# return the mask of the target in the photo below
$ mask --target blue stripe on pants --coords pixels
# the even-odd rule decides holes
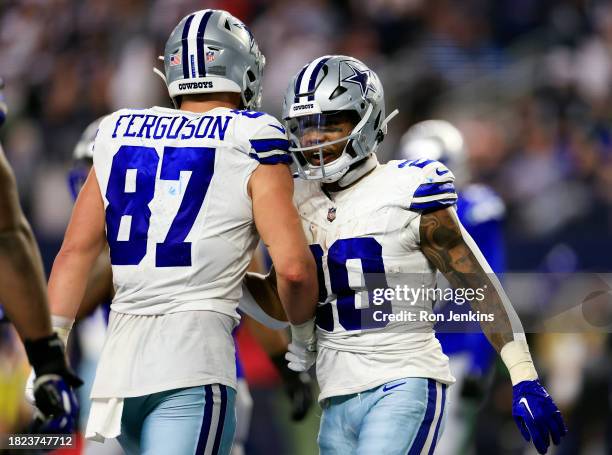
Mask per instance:
[[[428,399],[426,412],[416,437],[407,455],[420,455],[422,450],[428,435],[433,419],[435,413],[436,397],[436,381],[432,379],[428,379]]]
[[[227,394],[226,387],[222,385],[219,385],[221,394],[221,398],[220,411],[219,417],[213,447],[213,455],[218,455],[222,435],[224,427],[223,423],[225,419],[226,410],[227,404]]]
[[[437,422],[431,446],[428,455],[433,455],[436,445],[438,438],[440,427],[444,414],[444,410],[446,398],[446,384],[442,384],[442,398],[440,415]]]
[[[205,397],[205,404],[201,427],[197,446],[196,453],[203,453],[209,436],[212,419],[213,409],[213,400],[212,385],[204,385]]]

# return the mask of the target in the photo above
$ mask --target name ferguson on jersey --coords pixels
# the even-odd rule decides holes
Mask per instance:
[[[168,116],[149,114],[140,114],[132,113],[124,115],[118,115],[111,138],[126,137],[162,139],[176,139],[204,138],[224,140],[226,132],[230,123],[235,117],[230,115],[222,115],[216,116],[206,115],[189,118],[185,116]]]

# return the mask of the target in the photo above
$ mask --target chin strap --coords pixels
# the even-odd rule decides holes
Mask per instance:
[[[399,114],[399,111],[400,110],[396,109],[393,111],[382,121],[379,129],[386,135],[387,133],[387,125],[395,116]]]
[[[378,166],[379,162],[374,152],[372,152],[367,158],[354,164],[343,177],[338,180],[338,185],[341,187],[345,187],[353,183],[360,178]]]
[[[153,72],[160,77],[163,81],[166,87],[167,87],[167,79],[164,73],[159,69],[155,67],[153,67]],[[176,109],[180,108],[174,98],[171,98],[173,104]],[[159,60],[163,62],[164,60],[164,56],[158,56],[158,60]]]
[[[167,80],[165,74],[159,69],[155,67],[153,67],[153,72],[161,78],[166,86],[167,84]],[[162,56],[158,56],[158,60],[162,61],[163,62],[164,61],[164,57]]]

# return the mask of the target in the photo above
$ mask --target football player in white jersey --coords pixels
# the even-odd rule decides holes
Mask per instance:
[[[45,286],[45,274],[37,244],[30,226],[21,209],[17,193],[15,178],[1,146],[0,147],[0,304],[0,335],[9,332],[5,325],[12,321],[24,343],[29,362],[32,366],[36,378],[33,384],[33,392],[37,408],[40,412],[32,429],[33,431],[71,433],[75,427],[78,408],[72,388],[82,383],[67,366],[63,347],[56,334],[52,330]],[[7,111],[7,106],[2,96],[3,82],[0,78],[0,127],[5,122]]]
[[[539,452],[547,451],[550,436],[556,444],[566,431],[559,410],[538,381],[520,321],[476,245],[459,223],[453,207],[457,199],[450,170],[434,160],[393,161],[380,166],[374,152],[386,133],[389,117],[385,117],[383,88],[377,75],[361,62],[348,56],[323,56],[306,65],[291,81],[284,102],[283,114],[299,176],[294,197],[306,235],[317,262],[320,288],[316,320],[292,328],[293,340],[287,357],[291,368],[304,371],[315,362],[323,409],[318,440],[321,454],[432,454],[442,433],[446,390],[453,381],[446,358],[433,332],[431,291],[436,289],[436,269],[442,272],[455,288],[483,292],[483,301],[472,300],[474,310],[491,316],[492,322],[481,322],[482,329],[508,367],[514,388],[513,412],[524,438],[532,438]],[[420,292],[420,298],[410,298],[409,290]]]
[[[86,436],[97,439],[117,437],[127,453],[176,454],[229,454],[235,426],[234,409],[236,378],[232,332],[239,318],[236,310],[241,293],[241,282],[260,235],[267,245],[279,275],[279,295],[291,323],[303,323],[313,316],[316,302],[316,269],[292,202],[293,184],[288,166],[287,142],[283,126],[268,114],[257,112],[264,58],[246,25],[223,10],[203,10],[183,17],[166,42],[163,76],[176,109],[157,107],[141,110],[123,109],[107,116],[100,124],[94,145],[94,166],[79,195],[61,249],[55,260],[48,287],[53,314],[72,320],[83,297],[89,271],[106,241],[109,245],[115,291],[105,343],[91,393],[92,403]]]
[[[96,365],[101,350],[96,342],[101,334],[105,332],[113,294],[112,271],[107,245],[95,262],[89,277],[84,298],[78,309],[76,320],[80,322],[77,335],[81,354],[78,370],[86,385],[79,390],[81,397],[88,397],[95,370],[91,373],[92,365]],[[291,406],[291,418],[296,421],[302,420],[312,405],[313,398],[312,384],[308,375],[290,370],[285,360],[288,342],[285,330],[274,330],[256,321],[245,314],[241,314],[241,324],[246,324],[248,329],[268,355],[280,375]],[[73,151],[73,166],[68,175],[68,188],[75,201],[93,166],[93,148],[98,128],[104,117],[100,117],[89,125],[84,131]],[[244,453],[244,446],[248,438],[253,402],[243,370],[240,355],[237,348],[236,362],[237,382],[235,409],[237,422],[231,455],[239,455]],[[56,316],[52,320],[55,329],[66,346],[73,321]],[[261,272],[263,261],[256,252],[248,271]],[[89,412],[89,404],[84,404],[81,398],[80,422],[86,422]],[[31,374],[26,389],[26,393],[33,402],[32,387],[35,375]],[[103,448],[110,453],[115,453],[115,446],[106,442]],[[100,452],[99,444],[88,441],[86,444],[96,446],[95,451]],[[61,311],[61,307],[55,307],[56,312]],[[262,323],[270,322],[266,317]]]

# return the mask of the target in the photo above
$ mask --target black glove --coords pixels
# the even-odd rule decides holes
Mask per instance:
[[[468,375],[464,378],[460,393],[461,398],[478,402],[482,401],[486,394],[488,383],[487,378],[472,375]]]
[[[34,384],[34,394],[36,405],[42,415],[37,417],[34,426],[35,431],[54,433],[58,432],[65,433],[71,433],[75,430],[76,420],[78,413],[78,404],[72,388],[82,385],[82,381],[74,374],[67,364],[62,341],[58,338],[57,333],[47,337],[33,341],[26,340],[24,344],[29,361],[34,370],[36,377]]]
[[[310,376],[306,373],[298,373],[293,371],[288,368],[285,358],[285,352],[271,357],[272,362],[276,367],[281,377],[291,405],[291,419],[296,422],[304,419],[313,403],[313,397],[312,382]]]

